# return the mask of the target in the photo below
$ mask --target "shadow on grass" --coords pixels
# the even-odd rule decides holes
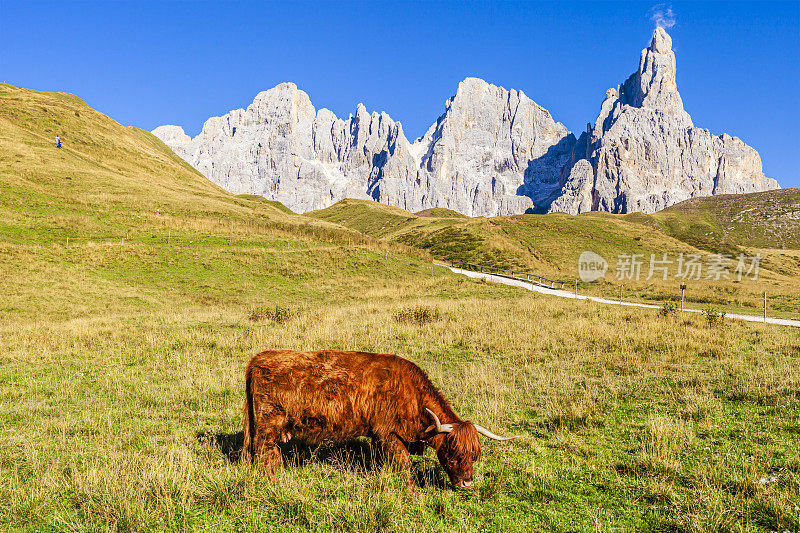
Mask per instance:
[[[326,463],[342,470],[363,474],[376,471],[386,463],[386,456],[381,447],[375,446],[368,438],[357,438],[346,441],[316,445],[293,439],[286,443],[278,443],[284,468],[299,468],[312,463]],[[412,474],[418,487],[432,486],[441,489],[450,488],[449,481],[437,461],[420,457],[412,460]],[[241,453],[244,441],[243,431],[233,433],[221,433],[201,432],[197,433],[198,441],[217,447],[232,463],[241,462]],[[422,455],[423,449],[416,449],[411,451],[415,455]]]

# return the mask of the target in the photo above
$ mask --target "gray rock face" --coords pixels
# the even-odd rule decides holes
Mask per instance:
[[[160,139],[174,151],[180,154],[191,141],[191,138],[187,135],[181,127],[172,125],[167,125],[163,126],[159,126],[151,132]]]
[[[384,113],[368,113],[360,103],[354,116],[342,121],[327,109],[315,110],[306,94],[289,82],[259,94],[246,110],[234,110],[225,116],[208,119],[199,135],[190,140],[178,126],[161,126],[152,132],[213,182],[231,192],[257,194],[276,200],[299,212],[325,207],[343,198],[368,198],[414,211],[432,207],[447,207],[472,216],[518,213],[534,208],[538,200],[552,196],[560,189],[560,171],[570,156],[574,137],[545,110],[518,91],[510,91],[470,77],[461,83],[455,96],[447,101],[445,112],[421,139],[412,144],[406,140],[401,126]]]
[[[694,127],[691,118],[685,110],[676,85],[676,64],[670,36],[661,28],[656,28],[650,47],[642,51],[638,70],[617,88],[608,90],[599,115],[593,127],[589,127],[578,144],[585,143],[585,153],[573,153],[573,161],[562,175],[563,185],[557,200],[550,206],[550,210],[575,214],[591,210],[602,210],[617,213],[640,212],[651,213],[692,197],[716,194],[754,192],[778,188],[777,181],[763,176],[761,160],[757,152],[737,138],[726,135],[714,136],[707,130]],[[593,175],[591,183],[585,162],[591,166]]]
[[[400,124],[393,121],[384,113],[368,113],[362,104],[357,107],[355,115],[343,121],[326,109],[315,110],[307,95],[293,84],[285,83],[257,95],[252,104],[245,110],[235,110],[222,117],[214,117],[206,121],[200,134],[187,142],[182,130],[175,126],[163,126],[152,131],[179,155],[215,183],[235,194],[255,194],[280,201],[298,213],[328,206],[343,198],[368,198],[367,191],[375,161],[394,153],[398,146],[402,150],[409,146]]]
[[[561,124],[554,121],[549,113],[520,91],[509,91],[475,78],[468,78],[460,83],[456,95],[447,101],[445,112],[412,147],[412,152],[419,155],[420,202],[410,206],[415,210],[431,207],[446,207],[471,216],[490,216],[517,213],[535,209],[556,193],[559,187],[560,170],[568,161],[575,141],[574,136]]]
[[[343,198],[371,199],[413,211],[442,206],[472,216],[490,216],[530,212],[560,211],[575,214],[596,209],[621,213],[636,211],[652,212],[694,196],[761,191],[778,187],[776,181],[763,176],[759,154],[736,137],[711,135],[707,130],[695,128],[677,90],[675,57],[670,36],[658,27],[648,48],[642,51],[637,71],[617,88],[608,90],[597,120],[578,139],[521,91],[508,90],[471,77],[461,82],[455,95],[446,102],[445,110],[423,137],[409,144],[400,125],[384,113],[369,113],[361,103],[347,120],[338,119],[329,109],[315,110],[307,95],[289,82],[258,94],[250,107],[209,119],[198,136],[191,140],[179,126],[161,126],[152,132],[205,176],[230,192],[256,194],[281,202],[298,213],[323,208]]]

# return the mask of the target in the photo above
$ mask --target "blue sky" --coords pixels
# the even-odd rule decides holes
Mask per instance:
[[[123,124],[149,129],[168,123],[181,125],[191,135],[197,134],[206,118],[248,105],[258,92],[290,80],[308,93],[316,108],[327,107],[343,118],[354,112],[359,101],[402,122],[409,140],[421,135],[443,110],[444,101],[455,92],[459,80],[471,75],[508,88],[520,89],[573,131],[580,131],[596,118],[605,90],[620,83],[637,68],[640,50],[647,45],[654,26],[651,15],[655,2],[530,3],[348,2],[294,3],[112,2],[46,3],[0,0],[0,81],[40,90],[72,92]],[[800,187],[800,1],[736,3],[666,3],[660,9],[672,8],[675,25],[670,29],[678,64],[678,85],[686,108],[697,126],[738,136],[760,152],[766,173],[785,187]]]

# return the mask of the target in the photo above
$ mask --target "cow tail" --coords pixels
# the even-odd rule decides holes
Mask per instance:
[[[255,431],[254,425],[253,396],[251,387],[252,375],[252,368],[248,365],[245,378],[245,394],[246,398],[243,408],[243,446],[241,454],[242,460],[248,462],[252,460],[253,451],[252,446],[252,441]]]

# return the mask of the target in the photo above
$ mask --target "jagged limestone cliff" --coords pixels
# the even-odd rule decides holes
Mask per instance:
[[[412,144],[403,135],[402,126],[384,113],[370,113],[360,104],[354,116],[342,121],[325,108],[316,111],[305,93],[289,82],[259,94],[247,109],[208,119],[199,135],[191,140],[179,126],[161,126],[152,132],[212,181],[232,192],[256,194],[280,201],[298,212],[325,207],[345,197],[372,199],[414,211],[432,207],[446,207],[472,216],[516,213],[534,209],[535,203],[559,190],[560,170],[570,158],[574,137],[546,111],[519,91],[510,91],[470,77],[461,83],[455,96],[447,101],[445,112],[421,139]]]
[[[375,162],[396,149],[406,149],[410,146],[403,134],[401,126],[384,113],[368,113],[362,104],[357,107],[355,115],[345,120],[339,119],[327,108],[316,111],[306,94],[289,82],[258,94],[247,110],[235,110],[222,117],[208,119],[198,137],[190,139],[177,126],[163,126],[152,131],[188,162],[211,180],[230,192],[256,194],[278,201],[299,212],[325,207],[345,197],[365,198]]]
[[[346,121],[326,109],[315,110],[306,93],[289,82],[259,94],[248,108],[209,119],[198,136],[191,140],[178,126],[161,126],[152,132],[209,179],[231,192],[257,194],[279,201],[298,212],[323,208],[343,198],[371,199],[413,211],[442,206],[474,217],[530,212],[560,211],[575,214],[596,209],[619,213],[638,211],[649,213],[695,196],[762,191],[779,187],[776,181],[763,176],[759,154],[736,137],[718,136],[694,126],[677,90],[675,57],[669,35],[657,27],[649,47],[642,51],[637,71],[615,89],[608,90],[597,120],[578,139],[521,91],[505,89],[471,77],[461,82],[455,95],[446,102],[444,112],[421,139],[409,144],[400,125],[384,113],[369,113],[361,103]]]
[[[619,87],[608,90],[597,119],[578,140],[571,165],[564,169],[562,191],[549,209],[575,214],[592,210],[598,210],[620,213],[638,212],[651,213],[690,198],[715,194],[755,192],[778,188],[777,181],[764,177],[759,154],[739,139],[725,134],[716,137],[707,130],[695,127],[684,107],[676,86],[676,63],[670,36],[661,28],[657,28],[649,47],[642,51],[638,69]]]

